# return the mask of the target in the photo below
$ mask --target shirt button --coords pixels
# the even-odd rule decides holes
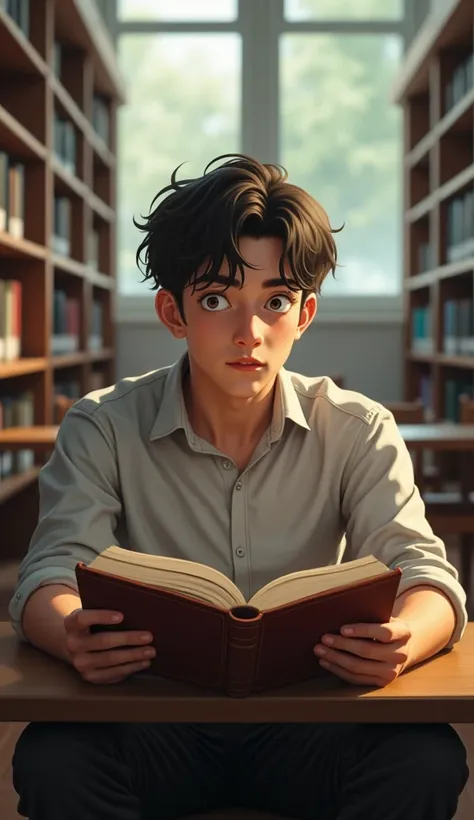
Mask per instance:
[[[236,550],[236,555],[239,557],[244,557],[245,555],[245,549],[242,547],[238,547]]]
[[[242,482],[240,481],[238,481],[235,486],[236,490],[241,490],[242,486]]]
[[[233,469],[232,468],[232,463],[228,460],[224,460],[223,463],[223,468],[227,470]]]

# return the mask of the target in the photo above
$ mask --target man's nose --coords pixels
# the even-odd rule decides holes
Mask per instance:
[[[249,347],[253,348],[262,344],[263,340],[263,323],[259,317],[254,314],[247,313],[247,314],[240,317],[239,322],[234,335],[234,342],[241,347]]]

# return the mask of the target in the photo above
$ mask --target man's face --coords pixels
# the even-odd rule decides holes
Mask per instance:
[[[279,276],[279,263],[282,251],[282,241],[277,238],[244,238],[238,243],[241,255],[259,269],[245,268],[245,285],[241,288],[239,283],[224,290],[224,285],[216,281],[203,289],[186,288],[183,295],[183,305],[186,322],[172,328],[166,318],[166,295],[157,298],[157,311],[176,337],[186,338],[189,356],[193,367],[231,398],[250,399],[271,383],[288,358],[295,340],[299,338],[316,313],[316,298],[311,294],[301,311],[301,292],[291,292]],[[226,262],[220,272],[226,277],[228,267]]]

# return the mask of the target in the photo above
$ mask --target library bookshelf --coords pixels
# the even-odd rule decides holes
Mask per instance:
[[[124,100],[124,91],[112,43],[93,0],[0,0],[0,475],[0,562],[23,556],[37,518],[37,478],[43,460],[27,448],[27,436],[24,451],[10,452],[1,444],[9,426],[54,425],[54,398],[57,393],[77,397],[114,381],[115,372],[114,304],[116,281],[115,235],[116,207],[116,120],[118,107]]]
[[[458,421],[459,394],[473,394],[474,376],[474,11],[473,0],[444,0],[430,15],[408,50],[394,90],[394,99],[403,106],[404,118],[404,293],[405,315],[405,395],[408,400],[423,399],[429,419]]]

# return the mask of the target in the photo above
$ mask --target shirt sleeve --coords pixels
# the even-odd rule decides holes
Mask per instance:
[[[114,532],[121,513],[121,504],[117,463],[112,436],[105,431],[94,416],[75,405],[70,409],[62,422],[51,458],[41,471],[39,478],[39,519],[27,552],[20,566],[18,580],[9,607],[11,622],[19,637],[26,640],[21,624],[24,607],[31,594],[41,586],[53,583],[64,584],[77,591],[75,567],[78,562],[90,563],[101,550],[115,543]]]
[[[342,490],[342,511],[346,526],[347,556],[349,560],[372,554],[391,568],[400,567],[402,574],[398,595],[417,585],[428,585],[439,588],[449,597],[456,614],[456,626],[448,646],[452,647],[463,635],[468,618],[466,610],[466,594],[458,580],[458,571],[447,561],[445,545],[434,533],[425,515],[425,506],[415,482],[412,460],[392,414],[382,409],[374,413],[369,424],[364,423],[345,469]]]

